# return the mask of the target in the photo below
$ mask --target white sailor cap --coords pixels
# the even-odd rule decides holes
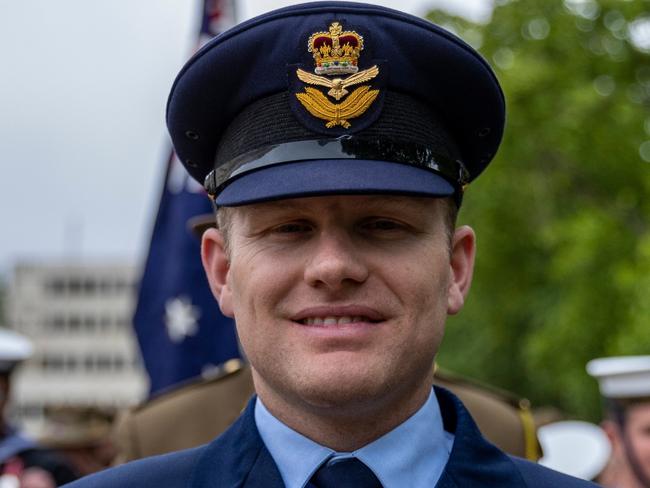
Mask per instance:
[[[650,355],[643,356],[629,356],[611,357],[595,359],[589,362],[586,367],[587,373],[598,380],[601,394],[604,398],[615,399],[626,399],[650,397]]]
[[[30,340],[26,337],[13,331],[5,329],[0,329],[0,373],[6,373],[19,363],[29,358],[33,352],[33,346]]]
[[[597,477],[605,467],[611,454],[611,445],[605,433],[599,426],[587,422],[571,420],[573,421],[561,421],[545,425],[539,428],[537,434],[544,456],[539,460],[539,464],[572,476],[587,480],[591,480]]]

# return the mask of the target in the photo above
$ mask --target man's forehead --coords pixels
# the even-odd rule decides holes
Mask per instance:
[[[650,397],[630,403],[628,410],[629,415],[637,414],[640,418],[646,419],[650,424]]]
[[[418,196],[390,195],[330,195],[326,196],[285,199],[263,202],[230,208],[240,215],[251,216],[265,214],[271,212],[303,212],[328,210],[361,213],[382,210],[425,211],[435,215],[435,209],[439,208],[444,199]]]

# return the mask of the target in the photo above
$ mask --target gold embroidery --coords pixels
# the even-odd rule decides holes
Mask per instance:
[[[309,84],[323,86],[330,89],[328,92],[329,95],[338,101],[344,96],[348,94],[347,87],[373,79],[379,74],[379,69],[376,65],[368,69],[361,71],[344,79],[338,78],[330,79],[323,76],[315,75],[301,69],[297,69],[297,75],[300,80]]]
[[[361,86],[350,93],[348,87],[374,79],[380,73],[377,65],[358,72],[358,59],[363,47],[363,37],[354,31],[344,31],[340,22],[332,22],[328,32],[317,32],[312,34],[308,41],[308,51],[312,53],[315,63],[315,75],[299,68],[296,72],[298,79],[308,85],[322,86],[329,89],[327,94],[341,104],[333,103],[318,89],[306,86],[304,92],[295,94],[299,101],[311,115],[326,121],[325,127],[332,128],[339,125],[347,129],[351,127],[350,119],[357,118],[367,111],[379,94],[379,89],[370,90],[370,86]],[[348,78],[332,77],[349,74]]]
[[[347,129],[352,125],[346,120],[358,117],[366,111],[376,98],[380,90],[369,90],[371,86],[362,86],[354,90],[341,104],[335,104],[329,101],[325,95],[315,88],[305,87],[305,93],[295,94],[302,104],[310,113],[316,117],[327,121],[326,127],[330,128],[340,125]]]

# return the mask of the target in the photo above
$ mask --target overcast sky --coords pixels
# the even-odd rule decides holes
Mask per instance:
[[[165,101],[173,79],[193,48],[200,0],[58,0],[38,0],[22,1],[0,0],[0,275],[10,273],[16,262],[68,259],[78,260],[117,259],[139,263],[146,252],[169,144],[164,125]],[[477,19],[488,18],[491,0],[405,0],[376,2],[421,15],[434,5]],[[238,0],[237,9],[239,21],[292,2],[276,0]]]

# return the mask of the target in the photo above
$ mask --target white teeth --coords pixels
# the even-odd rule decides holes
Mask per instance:
[[[359,316],[343,316],[339,317],[333,316],[328,316],[326,317],[311,317],[303,320],[303,324],[311,326],[320,326],[343,325],[352,323],[365,322],[371,322],[367,317]]]

